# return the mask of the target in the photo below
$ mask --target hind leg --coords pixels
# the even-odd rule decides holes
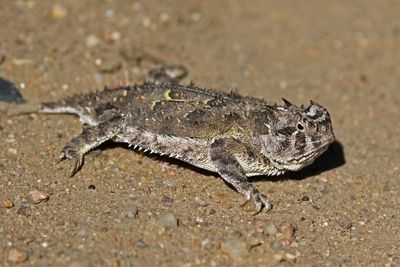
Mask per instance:
[[[121,128],[122,123],[122,118],[118,117],[115,117],[107,121],[103,122],[96,126],[92,126],[85,128],[81,134],[74,138],[68,143],[64,147],[60,155],[60,161],[67,159],[73,161],[72,167],[70,172],[70,176],[72,176],[80,169],[83,164],[84,155],[89,151],[93,149],[106,141],[111,139],[117,135]]]

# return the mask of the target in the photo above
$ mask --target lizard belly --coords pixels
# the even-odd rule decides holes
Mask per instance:
[[[207,140],[187,137],[180,137],[169,135],[157,134],[135,127],[128,127],[124,133],[118,135],[115,139],[116,142],[120,142],[127,143],[137,149],[146,152],[164,155],[181,160],[200,168],[211,171],[216,171],[214,166],[209,157],[209,147],[207,144]]]
[[[270,176],[279,175],[283,174],[286,171],[282,169],[277,169],[276,167],[271,164],[266,164],[266,163],[259,160],[252,159],[238,155],[240,156],[236,156],[236,158],[242,167],[247,177],[248,176],[254,176],[265,175]]]

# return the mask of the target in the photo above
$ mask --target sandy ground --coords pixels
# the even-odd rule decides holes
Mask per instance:
[[[177,266],[400,266],[400,126],[400,1],[349,1],[93,1],[24,1],[2,0],[0,14],[0,78],[17,86],[27,101],[53,100],[122,83],[142,82],[147,69],[158,64],[183,64],[191,71],[185,82],[193,80],[199,85],[226,91],[234,89],[243,94],[275,101],[284,97],[298,104],[306,104],[312,99],[324,105],[331,113],[338,142],[313,165],[304,171],[275,178],[261,177],[253,182],[273,200],[274,210],[254,216],[239,206],[245,200],[216,176],[173,161],[134,152],[123,146],[109,144],[87,156],[84,168],[75,176],[68,179],[69,162],[56,163],[60,150],[66,142],[81,131],[82,125],[72,116],[47,116],[29,115],[10,117],[0,114],[0,266]],[[42,191],[48,199],[36,204],[26,195],[34,189]]]

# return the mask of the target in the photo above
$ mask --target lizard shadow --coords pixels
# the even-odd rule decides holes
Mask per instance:
[[[10,81],[0,77],[0,102],[21,104],[25,102],[25,101],[15,85]]]
[[[296,172],[291,172],[278,176],[265,176],[265,175],[250,177],[250,181],[258,181],[267,180],[271,181],[286,180],[302,180],[317,175],[326,171],[340,167],[346,163],[343,145],[339,141],[335,141],[330,146],[326,152],[316,159],[314,163]],[[203,169],[197,167],[178,159],[165,156],[161,156],[156,154],[151,154],[140,151],[134,150],[137,153],[143,154],[143,156],[174,165],[192,170],[204,175],[211,176],[219,176],[216,173]],[[119,143],[107,142],[99,146],[97,150],[105,150],[117,147],[132,150],[128,145]]]

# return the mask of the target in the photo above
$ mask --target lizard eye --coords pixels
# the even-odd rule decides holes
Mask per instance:
[[[300,122],[298,122],[296,126],[296,128],[297,130],[302,132],[302,130],[303,132],[305,128],[304,125]]]

